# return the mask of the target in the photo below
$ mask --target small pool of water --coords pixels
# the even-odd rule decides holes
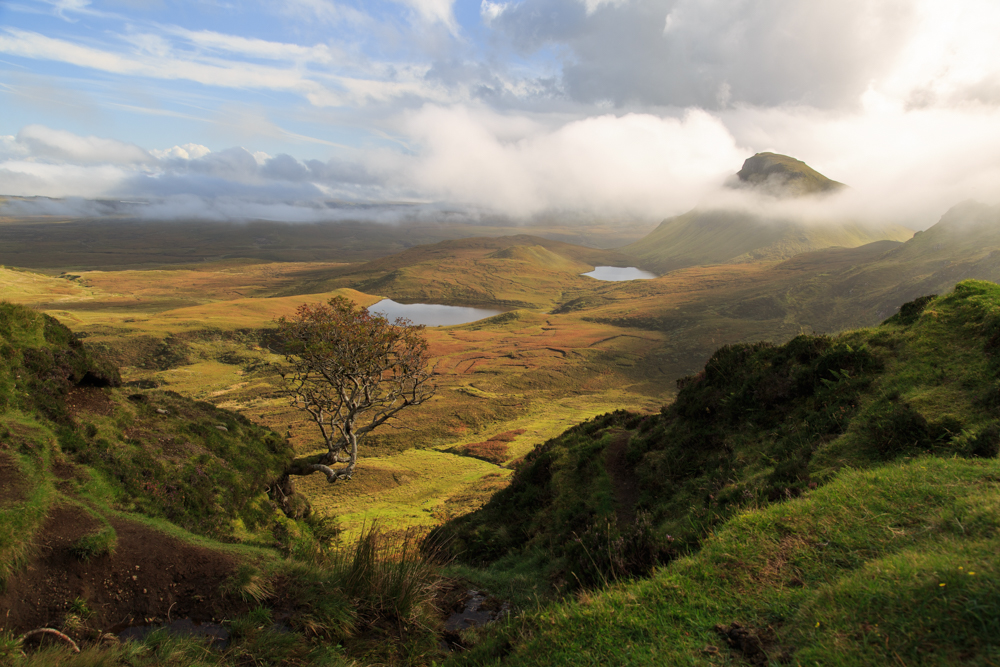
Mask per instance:
[[[594,278],[603,281],[616,281],[645,280],[657,278],[657,274],[641,270],[635,267],[624,267],[598,266],[592,271],[581,275]]]
[[[432,304],[401,304],[388,299],[383,300],[369,307],[370,311],[382,314],[391,321],[399,317],[407,318],[415,324],[420,324],[428,326],[443,326],[467,323],[493,316],[505,312],[500,310]]]

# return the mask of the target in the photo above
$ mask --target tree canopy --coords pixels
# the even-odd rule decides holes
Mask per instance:
[[[402,317],[390,322],[386,317],[357,306],[346,298],[337,296],[324,304],[300,306],[294,316],[277,320],[288,367],[282,375],[294,406],[308,413],[319,428],[327,449],[324,454],[298,466],[293,474],[325,473],[329,482],[351,478],[357,463],[358,442],[367,434],[392,419],[403,409],[423,403],[434,395],[435,390],[428,367],[429,355],[422,325],[415,325]]]

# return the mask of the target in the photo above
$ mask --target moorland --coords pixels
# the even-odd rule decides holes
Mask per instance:
[[[819,227],[698,209],[646,230],[442,226],[288,225],[34,219],[0,221],[2,374],[0,600],[8,608],[0,654],[27,665],[63,660],[65,641],[23,656],[21,634],[40,626],[56,627],[85,646],[86,664],[508,664],[765,664],[769,662],[991,664],[999,658],[1000,574],[995,570],[998,433],[995,354],[1000,290],[986,281],[1000,281],[1000,209],[966,202],[917,235],[892,225]],[[426,327],[437,396],[365,441],[354,479],[331,485],[320,474],[297,480],[294,502],[274,497],[274,482],[293,458],[317,452],[320,438],[282,392],[274,320],[338,295],[367,308],[380,300],[493,307],[502,314],[461,325]],[[737,185],[810,197],[843,188],[796,161],[766,155],[737,174]],[[163,630],[121,645],[117,633],[171,623],[177,617],[226,630],[225,648]],[[653,280],[602,283],[581,274],[601,265],[635,266],[661,274]],[[450,610],[466,607],[480,590],[492,625],[463,628],[448,624]]]

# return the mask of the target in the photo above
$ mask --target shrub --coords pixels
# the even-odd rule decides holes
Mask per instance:
[[[595,521],[582,534],[575,536],[566,549],[566,570],[579,586],[586,588],[605,586],[615,581],[645,576],[658,566],[664,564],[674,557],[675,553],[669,546],[669,541],[660,538],[655,531],[650,516],[644,512],[639,512],[633,523],[620,526],[613,515]]]

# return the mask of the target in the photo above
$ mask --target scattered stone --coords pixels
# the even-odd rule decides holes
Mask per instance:
[[[216,429],[224,432],[228,432],[228,428],[226,426],[222,425],[215,425]]]

